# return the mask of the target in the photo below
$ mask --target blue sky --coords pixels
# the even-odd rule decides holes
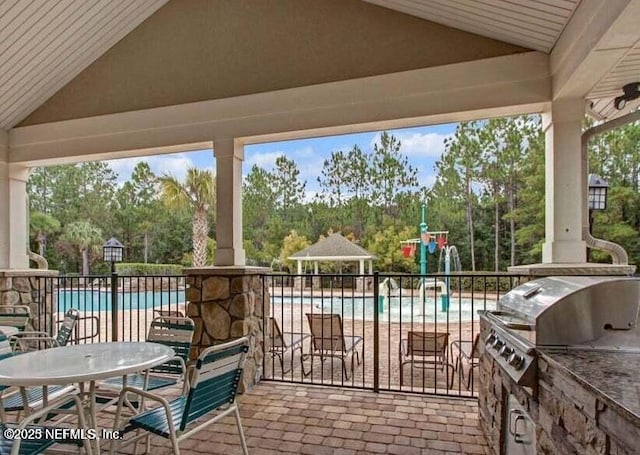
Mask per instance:
[[[332,152],[339,150],[349,151],[354,145],[358,145],[363,151],[373,150],[373,144],[378,142],[381,131],[351,134],[249,145],[245,147],[245,159],[242,173],[246,175],[254,164],[269,171],[273,169],[276,158],[282,154],[295,161],[300,171],[300,178],[308,183],[306,187],[309,198],[318,191],[317,178],[321,173],[323,161],[329,157]],[[402,152],[407,156],[412,166],[418,169],[418,174],[421,184],[430,187],[434,180],[434,164],[439,158],[444,150],[444,140],[453,134],[456,124],[440,125],[399,129],[387,131],[400,139]],[[115,160],[110,162],[111,166],[118,175],[119,183],[129,179],[133,168],[139,161],[147,161],[156,175],[167,173],[180,178],[184,176],[187,168],[192,166],[215,169],[215,161],[211,150]]]

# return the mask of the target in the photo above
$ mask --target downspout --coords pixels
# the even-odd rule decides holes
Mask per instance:
[[[628,255],[624,248],[619,244],[601,239],[594,238],[589,232],[588,199],[588,188],[587,184],[588,178],[588,141],[595,136],[636,121],[640,120],[640,111],[635,111],[602,124],[593,127],[585,131],[581,137],[581,154],[582,152],[581,167],[583,184],[582,193],[583,206],[582,227],[582,236],[588,248],[603,250],[607,252],[611,255],[613,264],[620,265],[628,265]]]

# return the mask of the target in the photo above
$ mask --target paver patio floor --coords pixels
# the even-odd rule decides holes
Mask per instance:
[[[471,399],[440,397],[394,393],[374,393],[370,391],[267,382],[262,382],[247,393],[240,396],[239,400],[244,429],[250,453],[256,455],[288,453],[321,455],[326,454],[372,454],[379,453],[402,454],[488,454],[487,444],[478,426],[477,402]],[[186,455],[205,454],[219,454],[230,455],[242,453],[233,417],[226,418],[180,443],[181,453]],[[171,453],[168,441],[153,436],[151,454],[156,455]],[[132,447],[123,449],[123,453],[132,453]],[[108,444],[103,445],[108,451]]]

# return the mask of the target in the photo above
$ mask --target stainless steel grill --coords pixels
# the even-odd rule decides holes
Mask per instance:
[[[493,357],[517,384],[534,388],[536,380],[536,348],[561,349],[640,350],[640,331],[637,323],[640,304],[640,279],[621,277],[564,276],[537,279],[516,287],[500,299],[496,311],[481,312],[481,318],[490,324],[491,329],[485,340],[488,354]]]

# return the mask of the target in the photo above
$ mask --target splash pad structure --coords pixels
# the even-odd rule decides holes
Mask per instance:
[[[413,256],[419,246],[420,256],[420,273],[422,277],[418,282],[416,289],[419,294],[420,301],[424,304],[428,295],[436,295],[436,291],[428,292],[435,289],[440,297],[441,311],[449,311],[450,301],[450,280],[449,276],[452,270],[461,271],[460,259],[456,247],[448,244],[448,231],[428,231],[426,220],[426,205],[422,205],[422,219],[420,225],[420,237],[401,241],[402,252],[405,257]],[[390,299],[398,295],[399,287],[393,278],[386,278],[379,286],[379,312],[389,311]],[[427,277],[427,253],[434,254],[439,248],[440,254],[438,264],[438,273],[444,266],[445,280]]]

